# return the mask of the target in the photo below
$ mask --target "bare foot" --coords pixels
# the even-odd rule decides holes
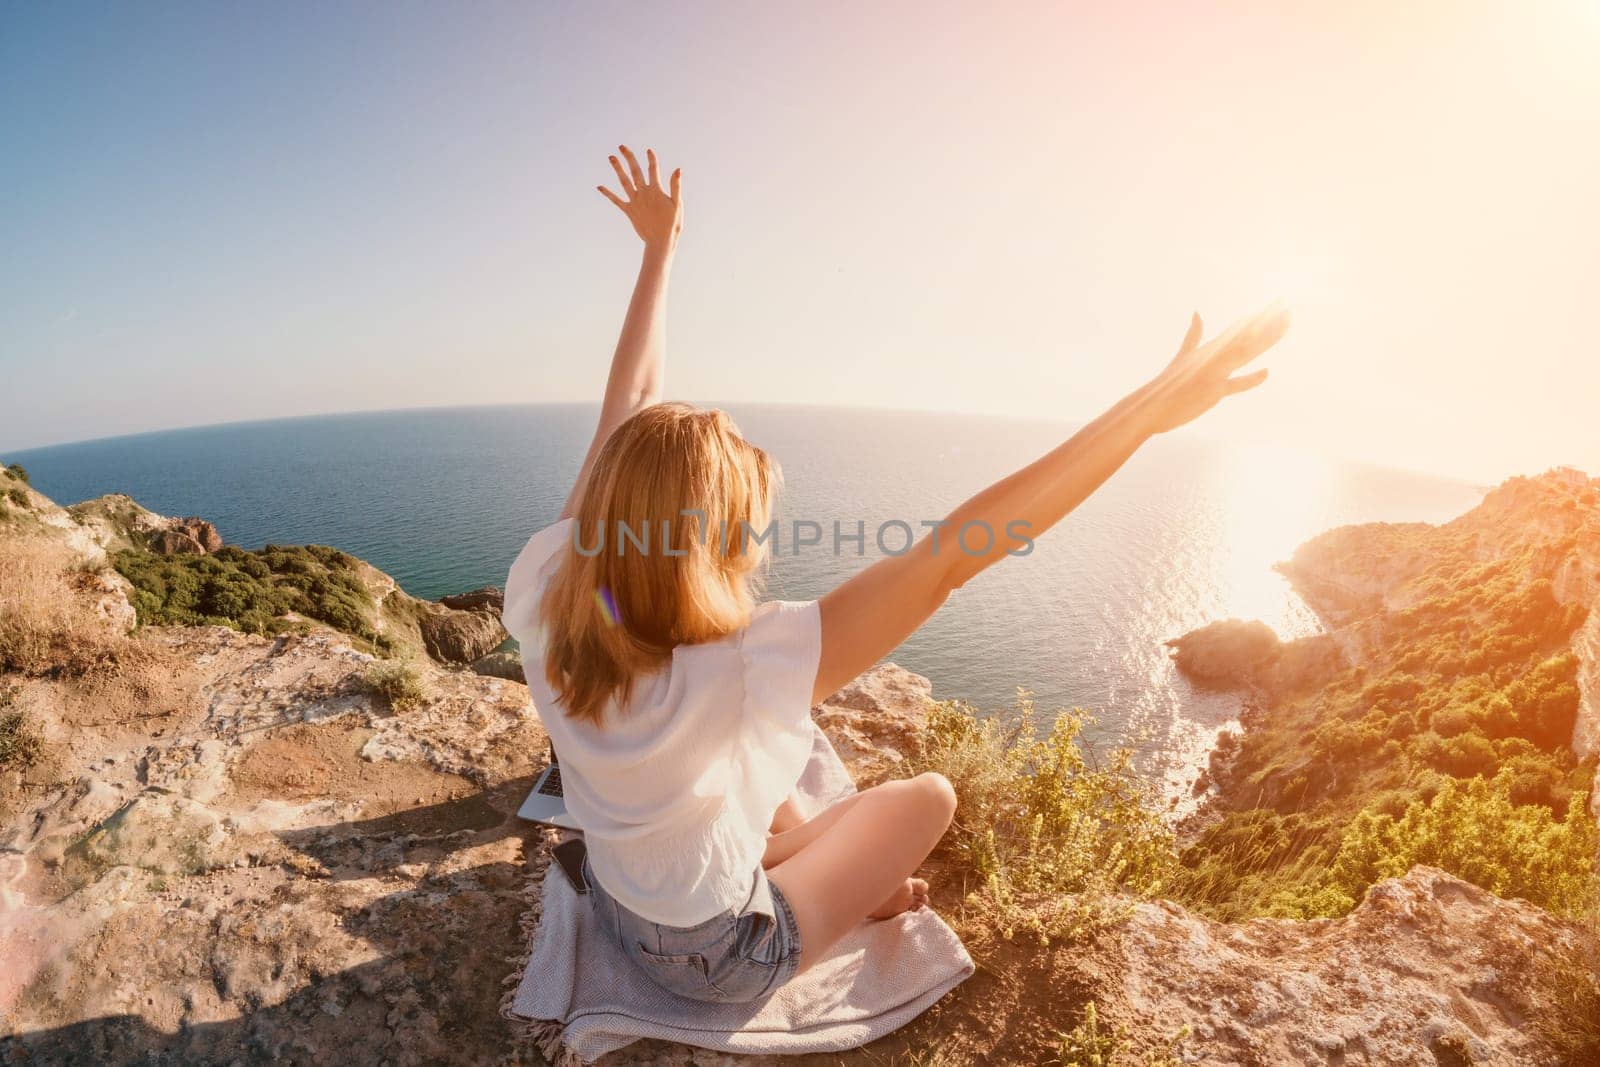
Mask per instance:
[[[907,878],[900,887],[895,890],[885,902],[869,914],[870,919],[888,919],[909,910],[918,910],[927,904],[929,897],[928,882],[919,878]]]

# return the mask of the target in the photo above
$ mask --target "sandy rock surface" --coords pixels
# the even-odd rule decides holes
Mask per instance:
[[[543,735],[522,686],[429,668],[433,697],[407,716],[390,715],[360,684],[369,659],[329,632],[267,640],[213,628],[153,632],[150,640],[193,669],[169,714],[153,720],[134,707],[117,709],[134,720],[78,729],[57,718],[50,733],[72,732],[75,742],[49,747],[60,785],[25,790],[0,839],[0,1034],[1,1059],[30,1063],[139,1062],[153,1055],[175,1062],[492,1062],[514,1051],[514,1028],[498,1016],[499,987],[516,950],[531,829],[510,817],[543,759]],[[84,706],[58,682],[32,679],[11,683],[36,721]]]
[[[1206,1063],[1271,1064],[1437,1064],[1514,1065],[1560,1062],[1526,1024],[1530,1018],[1552,1011],[1551,988],[1537,980],[1553,949],[1576,949],[1577,929],[1524,902],[1509,902],[1433,868],[1417,867],[1402,878],[1379,883],[1351,915],[1338,920],[1259,920],[1238,924],[1214,923],[1167,902],[1139,904],[1121,938],[1128,1008],[1171,1029],[1187,1025]]]

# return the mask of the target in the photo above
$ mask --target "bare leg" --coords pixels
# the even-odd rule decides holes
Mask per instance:
[[[797,804],[797,794],[792,792],[778,808],[775,813],[769,831],[770,835],[777,835],[793,829],[806,821]]]
[[[762,862],[763,869],[771,869],[821,837],[864,794],[856,793],[840,800],[810,819],[792,823],[790,829],[770,835]],[[929,895],[927,881],[908,877],[868,917],[876,919],[890,918],[907,910],[914,910],[926,904]],[[790,799],[786,804],[795,819],[799,816]],[[784,808],[780,806],[779,817],[783,816]],[[778,825],[780,818],[774,818],[774,826]]]
[[[762,862],[763,869],[770,869],[794,855],[802,848],[816,840],[864,795],[872,790],[867,790],[843,798],[810,819],[799,821],[790,828],[770,835]]]
[[[893,782],[862,792],[818,815],[811,823],[826,819],[810,841],[769,869],[769,877],[776,883],[795,913],[803,949],[800,970],[804,970],[850,930],[876,911],[889,907],[945,832],[955,812],[955,791],[943,776],[928,772],[913,779]],[[791,833],[808,829],[809,822]]]

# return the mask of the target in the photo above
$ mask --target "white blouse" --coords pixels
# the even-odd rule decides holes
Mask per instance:
[[[546,682],[539,607],[546,584],[570,549],[573,523],[569,518],[535,533],[513,564],[507,580],[503,622],[520,643],[530,695],[559,756],[567,810],[584,833],[591,867],[605,891],[629,910],[650,921],[678,927],[696,926],[726,909],[743,907],[751,891],[773,815],[797,783],[812,749],[811,698],[820,656],[820,615],[816,602],[770,602],[758,607],[746,629],[718,641],[675,647],[670,661],[652,675],[637,677],[627,707],[609,705],[600,725],[568,716]]]

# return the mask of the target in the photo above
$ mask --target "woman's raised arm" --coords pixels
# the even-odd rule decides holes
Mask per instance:
[[[1103,483],[1152,435],[1184,425],[1215,406],[1223,397],[1255,387],[1265,380],[1265,370],[1234,377],[1235,372],[1278,342],[1288,327],[1288,313],[1276,307],[1237,325],[1211,341],[1201,345],[1202,322],[1195,316],[1178,354],[1160,375],[1133,393],[1054,450],[963,503],[939,526],[902,555],[885,558],[842,583],[820,600],[822,651],[812,699],[823,700],[899,645],[942,605],[952,591],[1006,555],[1026,553],[1033,540],[1061,520]]]
[[[659,402],[664,384],[666,296],[671,265],[682,224],[681,170],[674,170],[666,187],[661,182],[657,158],[653,150],[647,150],[647,174],[627,146],[619,146],[627,167],[615,155],[609,158],[622,190],[621,197],[602,185],[597,189],[626,215],[644,244],[641,266],[612,361],[597,428],[560,518],[573,517],[597,454],[616,427],[640,409]]]

